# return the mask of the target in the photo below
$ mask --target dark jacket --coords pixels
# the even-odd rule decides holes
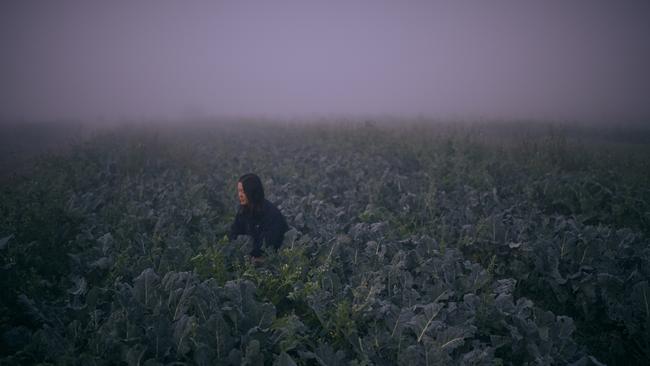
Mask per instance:
[[[261,211],[258,215],[253,215],[247,212],[246,213],[241,205],[229,232],[229,239],[233,240],[239,235],[250,235],[253,239],[253,249],[250,254],[257,257],[262,255],[262,245],[270,246],[278,249],[282,243],[285,232],[289,229],[284,217],[278,208],[273,205],[272,203],[265,199]]]

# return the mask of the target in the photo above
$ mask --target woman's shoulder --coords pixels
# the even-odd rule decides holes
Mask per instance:
[[[263,204],[263,208],[266,210],[277,210],[277,206],[272,202],[265,198]]]
[[[284,232],[288,229],[286,219],[278,207],[270,201],[266,201],[264,204],[265,208],[264,210],[265,214],[264,221],[271,225],[278,230]]]
[[[264,203],[264,210],[267,214],[278,215],[278,214],[281,215],[281,213],[277,206],[272,202],[266,199],[265,199],[263,205]]]

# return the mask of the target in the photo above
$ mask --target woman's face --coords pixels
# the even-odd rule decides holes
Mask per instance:
[[[243,188],[243,186],[241,182],[238,182],[237,186],[239,202],[240,202],[240,205],[246,205],[248,204],[248,200]]]

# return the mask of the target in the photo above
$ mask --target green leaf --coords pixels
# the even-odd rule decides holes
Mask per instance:
[[[174,324],[173,334],[174,344],[176,351],[178,355],[184,355],[190,351],[190,343],[189,336],[192,329],[196,326],[196,322],[195,317],[183,314]]]
[[[276,366],[297,366],[297,365],[293,359],[286,352],[282,352],[276,359],[273,365]]]
[[[10,235],[0,239],[0,250],[4,250],[6,248],[9,241],[9,240],[13,238],[13,234]]]
[[[137,277],[134,280],[133,294],[138,301],[146,306],[151,305],[155,303],[155,294],[159,285],[159,278],[156,274],[152,268],[147,268]]]

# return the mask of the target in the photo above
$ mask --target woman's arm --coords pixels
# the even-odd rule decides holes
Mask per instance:
[[[235,217],[234,221],[231,225],[228,235],[229,240],[234,240],[238,235],[242,235],[246,233],[245,230],[245,225],[242,217],[240,213],[241,212],[238,212]]]
[[[253,257],[260,257],[262,254],[261,245],[262,247],[262,239],[261,235],[256,235],[259,231],[259,224],[255,227],[251,227],[251,232],[247,232],[247,224],[252,224],[239,212],[238,212],[228,234],[229,240],[233,240],[237,238],[238,235],[251,235],[253,239],[253,247],[250,254]]]

